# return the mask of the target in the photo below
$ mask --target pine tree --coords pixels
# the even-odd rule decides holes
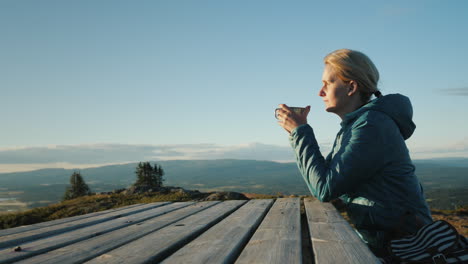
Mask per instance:
[[[155,164],[155,174],[157,178],[157,183],[158,181],[159,186],[163,186],[163,181],[164,181],[163,177],[164,175],[164,171],[160,165]]]
[[[164,172],[161,167],[156,164],[155,163],[154,167],[148,162],[139,162],[135,172],[137,177],[137,181],[135,182],[134,186],[142,186],[157,187],[161,187],[163,181],[162,177],[164,174]]]
[[[137,176],[137,180],[134,185],[137,186],[149,185],[149,180],[147,174],[147,167],[148,167],[146,163],[139,162],[135,172]]]
[[[67,200],[72,199],[83,196],[89,195],[91,194],[90,190],[88,186],[85,182],[80,172],[75,171],[71,176],[70,179],[70,186],[68,186],[66,190],[64,195],[63,200]]]

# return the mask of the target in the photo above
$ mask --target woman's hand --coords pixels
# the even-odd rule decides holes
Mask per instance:
[[[279,107],[282,109],[277,110],[278,124],[284,128],[284,129],[290,133],[294,129],[299,126],[305,124],[307,124],[307,116],[310,111],[310,106],[307,106],[302,114],[298,114],[291,110],[288,106],[284,104],[280,104]]]

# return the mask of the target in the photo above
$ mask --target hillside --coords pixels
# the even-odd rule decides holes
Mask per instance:
[[[309,191],[304,183],[295,163],[279,163],[267,161],[241,160],[178,160],[174,161],[158,161],[157,163],[163,167],[166,173],[166,185],[180,186],[186,189],[197,190],[205,192],[216,190],[264,194],[303,195],[309,195]],[[57,169],[45,169],[30,172],[8,173],[0,174],[0,211],[15,210],[32,208],[58,202],[63,194],[73,170]],[[431,207],[441,209],[454,209],[458,206],[468,204],[468,159],[443,159],[439,160],[415,160],[416,172],[425,189],[426,196]],[[127,187],[135,181],[135,172],[136,163],[131,164],[107,166],[96,168],[82,169],[81,173],[93,192],[103,192]]]

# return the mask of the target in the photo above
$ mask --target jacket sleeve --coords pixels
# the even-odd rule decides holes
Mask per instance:
[[[313,195],[321,201],[327,202],[340,196],[346,194],[353,192],[359,185],[368,180],[377,173],[384,161],[384,152],[381,139],[381,128],[366,121],[355,123],[349,132],[343,133],[340,143],[339,152],[329,156],[325,160],[321,153],[312,128],[308,125],[301,126],[292,131],[290,138],[290,142],[295,152],[298,167],[308,187]]]

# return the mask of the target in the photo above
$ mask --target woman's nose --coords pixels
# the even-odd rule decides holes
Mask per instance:
[[[320,97],[324,97],[326,95],[324,91],[323,92],[323,88],[322,87],[319,91],[319,94],[318,94]]]

